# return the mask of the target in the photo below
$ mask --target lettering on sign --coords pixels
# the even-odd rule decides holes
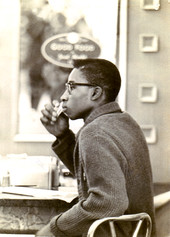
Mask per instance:
[[[70,32],[72,33],[63,34],[59,34],[51,37],[46,40],[43,44],[41,48],[41,52],[44,58],[48,61],[59,66],[65,67],[72,68],[72,60],[75,59],[82,59],[98,57],[99,56],[101,51],[100,47],[95,41],[91,39],[74,32]]]

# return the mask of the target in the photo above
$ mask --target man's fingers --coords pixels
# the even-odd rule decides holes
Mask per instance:
[[[45,117],[41,117],[40,120],[43,124],[45,124],[49,123],[49,119],[48,119]]]
[[[59,106],[59,102],[57,100],[53,100],[52,103],[54,107],[55,107]]]
[[[54,125],[57,120],[58,117],[62,111],[62,108],[61,103],[60,105],[57,101],[53,101],[53,105],[47,104],[43,107],[46,107],[42,110],[41,111],[42,115],[43,115],[40,119],[43,124],[49,124]],[[54,106],[55,104],[55,107],[52,106]]]
[[[54,108],[51,104],[47,104],[44,106],[45,110],[46,110],[50,113],[54,112],[53,111],[53,107]]]
[[[45,110],[41,110],[41,112],[43,116],[44,117],[48,118],[50,121],[52,116],[52,113],[48,113],[50,112],[48,111],[44,109]]]

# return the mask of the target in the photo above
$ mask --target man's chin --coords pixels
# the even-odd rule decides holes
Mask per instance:
[[[63,112],[69,119],[74,120],[81,119],[81,117],[77,115],[70,113],[71,112],[67,110]]]
[[[69,119],[73,120],[77,120],[78,118],[66,115],[70,118]]]
[[[66,115],[70,118],[68,119],[75,120],[79,119],[80,118],[73,115],[68,114]]]
[[[77,119],[73,117],[73,116],[66,112],[63,113],[70,119],[73,120]]]

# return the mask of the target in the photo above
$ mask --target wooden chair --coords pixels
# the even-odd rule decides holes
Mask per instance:
[[[135,222],[137,223],[134,231],[132,237],[137,237],[139,233],[141,227],[144,220],[146,221],[146,232],[145,237],[149,237],[151,236],[152,224],[151,219],[149,215],[145,213],[137,213],[139,214],[124,215],[117,217],[108,217],[97,220],[93,222],[88,231],[87,237],[93,237],[95,236],[95,232],[100,225],[107,222],[109,223],[111,235],[112,237],[116,237],[116,233],[114,225],[115,222],[126,221],[131,222]]]

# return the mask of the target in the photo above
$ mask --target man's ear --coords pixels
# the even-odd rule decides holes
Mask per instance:
[[[101,87],[97,86],[95,87],[93,87],[92,90],[91,99],[94,100],[98,99],[100,96],[101,98],[101,96],[103,93],[103,89]]]

